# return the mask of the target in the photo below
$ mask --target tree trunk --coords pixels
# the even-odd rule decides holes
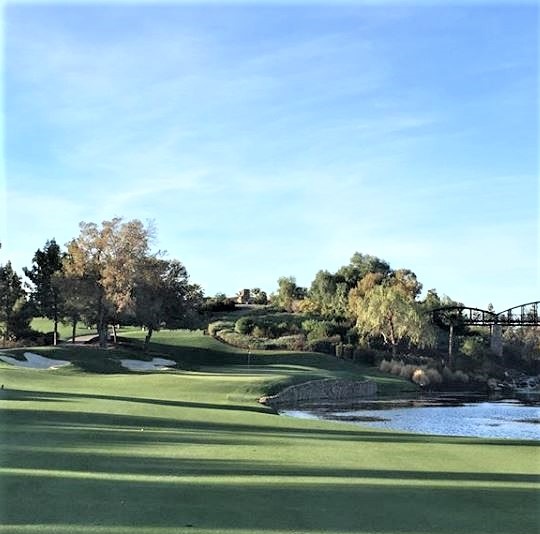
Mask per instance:
[[[116,324],[113,323],[113,342],[116,346],[117,342],[117,335]]]
[[[57,346],[58,340],[58,311],[57,300],[55,296],[54,300],[53,315],[54,324],[53,343],[54,346]]]
[[[452,371],[454,366],[453,363],[453,326],[454,325],[450,324],[449,330],[449,334],[448,359],[449,367]]]
[[[76,332],[77,322],[78,322],[76,317],[73,317],[72,320],[72,344],[76,343],[75,342]]]
[[[144,345],[144,349],[143,350],[145,354],[147,353],[149,346],[150,341],[153,331],[153,327],[152,325],[148,325],[148,329],[147,333],[145,337]]]
[[[107,333],[108,335],[107,322],[105,316],[105,312],[103,300],[103,296],[100,296],[99,300],[98,309],[98,318],[97,327],[99,339],[99,347],[103,349],[107,349]]]

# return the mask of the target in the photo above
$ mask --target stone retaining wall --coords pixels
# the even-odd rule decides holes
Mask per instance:
[[[261,398],[258,402],[274,407],[281,407],[287,405],[294,405],[300,403],[306,404],[327,403],[339,403],[352,402],[356,400],[368,398],[375,396],[377,392],[377,386],[375,382],[367,380],[362,381],[331,379],[325,379],[321,380],[316,380],[288,387],[276,395]]]

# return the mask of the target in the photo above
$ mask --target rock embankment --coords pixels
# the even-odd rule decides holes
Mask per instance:
[[[305,404],[346,403],[375,396],[377,392],[377,386],[375,382],[368,380],[364,381],[360,381],[340,379],[324,379],[322,380],[316,380],[288,387],[276,395],[263,397],[259,399],[260,403],[276,408],[287,406],[292,406],[300,403]]]

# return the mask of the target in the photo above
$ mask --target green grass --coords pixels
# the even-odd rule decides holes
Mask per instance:
[[[53,321],[42,317],[38,318],[34,318],[31,323],[31,328],[36,331],[46,333],[54,331],[54,325]],[[72,331],[72,325],[59,323],[58,328],[58,332],[61,339],[66,340],[71,339]],[[81,323],[76,328],[76,336],[84,335],[95,334],[97,329],[93,328],[89,328]]]
[[[220,344],[206,335],[159,332],[151,352],[171,356],[192,369],[163,374],[95,374],[73,367],[52,371],[33,371],[0,364],[0,380],[7,388],[0,392],[0,533],[199,534],[300,534],[467,533],[482,534],[505,533],[536,534],[538,530],[539,479],[538,448],[534,442],[436,437],[379,431],[350,424],[300,420],[277,416],[254,400],[278,382],[299,379],[304,376],[357,376],[365,370],[318,354],[256,353],[247,368],[246,353]],[[34,351],[75,360],[104,357],[85,347],[60,347]],[[107,351],[113,359],[126,351]]]

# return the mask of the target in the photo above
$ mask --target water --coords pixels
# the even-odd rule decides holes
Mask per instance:
[[[464,404],[446,403],[440,401],[404,401],[395,403],[381,402],[371,402],[354,409],[340,410],[329,408],[312,408],[305,410],[282,410],[280,414],[303,418],[347,421],[353,424],[383,429],[435,435],[468,436],[472,437],[525,439],[540,440],[540,411],[538,405],[527,405],[515,400],[462,403]]]

